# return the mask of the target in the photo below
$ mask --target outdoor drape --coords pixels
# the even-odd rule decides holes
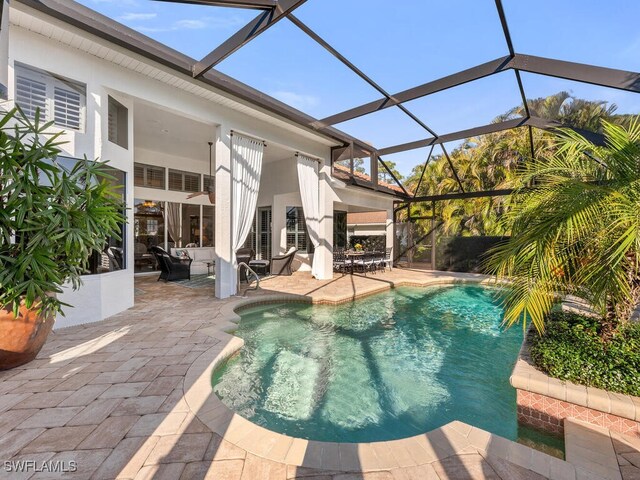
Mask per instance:
[[[320,205],[319,198],[319,163],[317,160],[298,154],[297,159],[297,169],[300,191],[307,230],[311,241],[315,249],[319,246]],[[320,267],[320,255],[314,255],[312,265],[312,276],[318,278],[318,271]]]
[[[182,247],[181,241],[180,218],[180,204],[171,202],[165,202],[165,207],[164,212],[165,220],[167,231],[175,243],[177,247]]]
[[[231,139],[232,187],[232,247],[234,253],[243,246],[250,231],[254,220],[260,184],[264,147],[263,141],[240,135],[234,132]]]

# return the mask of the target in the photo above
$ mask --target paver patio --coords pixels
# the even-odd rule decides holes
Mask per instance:
[[[544,461],[545,455],[523,446],[508,451],[507,442],[494,441],[490,449],[479,430],[460,424],[447,426],[439,433],[460,439],[427,462],[417,465],[416,455],[426,456],[426,452],[397,451],[376,446],[358,452],[354,458],[355,468],[339,468],[349,463],[346,453],[336,445],[337,456],[324,451],[317,454],[335,458],[336,469],[325,471],[279,463],[248,452],[211,431],[185,401],[184,381],[189,369],[203,353],[215,346],[219,340],[207,333],[222,321],[223,307],[238,299],[216,300],[209,288],[191,288],[156,282],[155,276],[136,278],[137,295],[135,307],[105,321],[60,330],[53,333],[38,358],[27,366],[0,373],[0,461],[21,460],[77,462],[77,471],[68,473],[62,478],[201,479],[289,479],[293,478],[351,480],[479,478],[504,479],[576,478],[576,468],[558,460],[544,476],[517,465]],[[315,281],[306,273],[263,280],[260,292],[249,292],[250,298],[285,292],[310,297],[315,301],[341,301],[386,288],[395,283],[425,284],[430,282],[475,277],[395,268],[388,273],[366,276],[337,276],[331,281]],[[47,472],[18,474],[0,470],[0,478],[59,478],[60,474]],[[399,468],[379,468],[390,453]]]

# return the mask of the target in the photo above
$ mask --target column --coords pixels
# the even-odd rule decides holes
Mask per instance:
[[[385,210],[387,214],[386,223],[386,248],[393,248],[395,244],[394,219],[394,212],[393,208]],[[391,269],[393,266],[393,259],[396,253],[392,249],[391,257],[392,261],[390,265]]]
[[[318,274],[318,279],[325,280],[333,278],[333,212],[334,196],[333,191],[329,183],[330,165],[326,165],[322,164],[320,169],[319,178],[319,212],[320,216],[319,227],[319,245],[315,250],[314,255],[320,255]]]
[[[232,191],[232,174],[230,136],[230,128],[224,124],[216,128],[215,153],[215,193],[216,197],[215,212],[215,248],[216,260],[215,271],[216,275],[215,286],[215,296],[221,299],[230,297],[236,293],[237,283],[237,274],[231,236],[232,226],[232,211],[231,207]]]
[[[436,215],[435,202],[436,201],[432,202],[431,225],[431,269],[436,271]]]
[[[0,0],[0,17],[1,21],[0,26],[0,100],[8,100],[9,61],[9,4],[8,0]]]

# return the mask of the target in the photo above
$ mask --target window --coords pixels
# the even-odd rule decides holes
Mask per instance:
[[[183,189],[183,178],[182,173],[173,170],[169,170],[169,190],[182,191]]]
[[[40,70],[16,63],[16,88],[15,99],[17,104],[29,118],[34,119],[37,109],[41,111],[41,119],[47,121],[53,121],[55,125],[63,128],[81,131],[84,129],[84,120],[86,105],[86,85]]]
[[[108,140],[128,150],[128,109],[110,96],[108,98]]]
[[[203,175],[203,191],[207,192],[209,191],[209,187],[210,185],[214,187],[215,189],[215,176]]]
[[[287,250],[292,246],[303,252],[313,253],[313,248],[311,243],[309,240],[303,211],[302,207],[286,207],[286,232]]]
[[[36,110],[40,108],[42,114],[46,119],[46,107],[47,103],[46,92],[46,84],[30,78],[18,75],[16,77],[16,104],[21,107],[27,117],[32,119],[35,118]]]
[[[169,169],[169,190],[188,192],[196,192],[200,191],[200,181],[201,175],[199,174],[175,170]]]
[[[81,97],[79,92],[64,89],[56,86],[54,89],[54,123],[59,126],[76,130],[80,130],[81,124]]]
[[[120,223],[120,238],[112,237],[108,237],[105,247],[99,257],[99,263],[94,261],[90,261],[90,274],[102,273],[110,271],[123,270],[128,267],[126,259],[127,258],[126,239],[126,223]],[[126,173],[120,170],[106,165],[102,168],[114,179],[105,180],[116,187],[116,191],[120,196],[123,205],[126,205]],[[126,218],[126,209],[123,213]]]
[[[151,188],[165,189],[165,169],[166,168],[138,163],[134,163],[134,185],[137,186]]]
[[[272,213],[271,207],[261,207],[257,209],[251,229],[243,248],[250,248],[255,251],[257,260],[269,260],[271,257]]]
[[[272,213],[271,206],[264,208],[259,208],[257,212],[257,218],[256,220],[258,228],[258,233],[256,249],[256,254],[258,259],[267,260],[271,258]]]
[[[118,270],[123,270],[127,268],[126,259],[126,223],[119,224],[119,233],[117,237],[115,236],[106,238],[105,244],[102,252],[92,252],[88,259],[88,269],[82,275],[98,274]],[[103,178],[100,181],[109,185],[125,207],[122,213],[126,216],[126,176],[125,172],[107,165],[100,164],[100,169],[110,178]],[[72,170],[80,160],[72,157],[59,156],[50,162],[54,162],[60,167],[68,171]],[[41,181],[46,185],[52,185],[43,172],[40,176]]]

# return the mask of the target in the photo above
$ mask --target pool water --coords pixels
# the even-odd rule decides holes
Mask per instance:
[[[244,339],[245,345],[240,352],[214,373],[213,390],[227,406],[246,418],[271,430],[297,437],[331,442],[366,442],[396,439],[423,433],[455,420],[459,420],[513,440],[524,437],[528,443],[545,443],[556,449],[557,442],[534,433],[520,431],[517,424],[515,391],[508,382],[523,338],[522,328],[502,329],[502,313],[496,290],[473,286],[446,286],[427,288],[401,288],[338,306],[324,306],[289,303],[266,305],[243,310],[236,335]]]

